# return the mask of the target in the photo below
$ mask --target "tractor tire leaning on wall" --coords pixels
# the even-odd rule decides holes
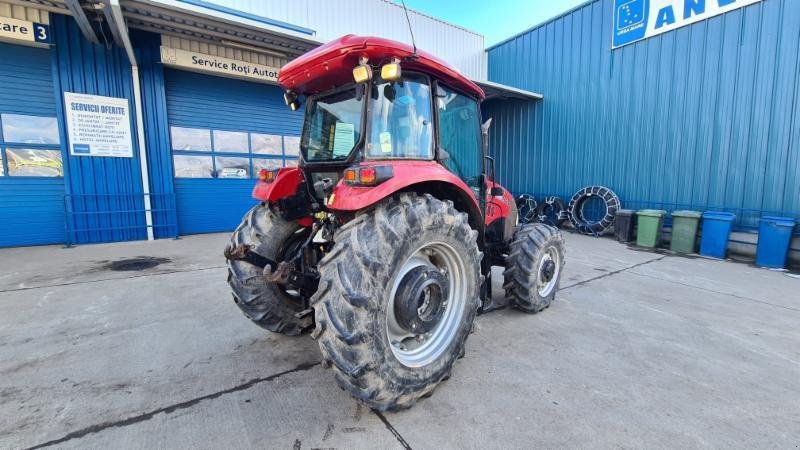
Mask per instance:
[[[616,213],[620,208],[620,201],[617,195],[609,188],[602,186],[588,186],[576,192],[570,201],[568,208],[569,218],[575,229],[584,234],[602,235],[613,225]],[[599,197],[603,200],[605,207],[605,215],[598,221],[591,221],[585,218],[583,214],[583,207],[586,201],[595,196]]]
[[[302,310],[299,300],[293,298],[277,284],[264,282],[264,270],[246,261],[228,259],[228,282],[232,290],[234,301],[246,316],[256,324],[270,331],[286,335],[299,335],[313,326],[312,316],[297,317]],[[280,262],[284,254],[291,252],[289,246],[308,234],[295,223],[285,221],[265,204],[259,204],[248,212],[231,237],[230,249],[243,244],[249,246],[255,253]]]
[[[542,223],[560,228],[567,219],[567,209],[562,201],[559,197],[551,196],[543,199],[541,203],[538,204],[536,211],[536,218],[539,223]]]

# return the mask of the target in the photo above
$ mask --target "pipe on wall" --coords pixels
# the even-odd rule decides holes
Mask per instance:
[[[114,20],[112,25],[116,30],[115,36],[119,36],[130,61],[134,95],[134,104],[136,119],[136,128],[142,184],[148,240],[153,240],[154,236],[149,176],[142,106],[142,98],[138,65],[125,21],[122,12],[119,0],[108,0],[107,5],[111,10]]]

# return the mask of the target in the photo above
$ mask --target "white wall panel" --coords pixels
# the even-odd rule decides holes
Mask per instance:
[[[31,7],[15,5],[0,1],[0,16],[13,18],[15,19],[45,24],[49,24],[49,16],[47,12]]]
[[[207,0],[212,3],[244,12],[309,28],[316,32],[315,39],[326,42],[346,34],[373,35],[409,43],[411,41],[403,9],[399,5],[387,0]],[[474,79],[486,80],[486,69],[484,51],[484,39],[482,35],[409,9],[409,15],[418,47],[447,61],[467,76]]]

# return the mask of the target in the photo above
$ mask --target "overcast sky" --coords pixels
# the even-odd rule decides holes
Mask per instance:
[[[487,47],[492,45],[587,1],[585,0],[405,0],[407,7],[484,34]],[[401,0],[394,0],[399,4]]]

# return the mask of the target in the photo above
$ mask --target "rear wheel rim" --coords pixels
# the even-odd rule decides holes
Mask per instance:
[[[537,273],[536,285],[537,291],[540,297],[547,297],[553,292],[557,283],[560,273],[560,256],[557,249],[551,246],[547,248],[543,256],[540,261]],[[550,265],[554,265],[554,269],[550,269]]]
[[[468,290],[466,275],[468,269],[461,255],[450,245],[443,242],[425,243],[405,261],[396,275],[390,293],[387,309],[387,323],[386,330],[392,353],[399,362],[408,367],[424,367],[435,361],[444,354],[459,332],[460,326],[465,314],[466,297]],[[448,293],[443,302],[444,312],[437,325],[427,333],[415,334],[400,326],[395,311],[395,299],[401,282],[406,274],[420,266],[434,268],[444,275],[447,281]]]

